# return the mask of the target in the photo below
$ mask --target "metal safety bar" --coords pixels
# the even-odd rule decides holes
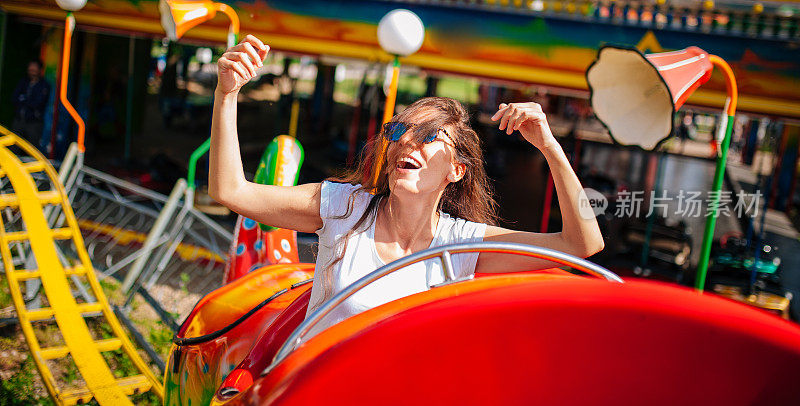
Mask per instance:
[[[324,303],[307,317],[293,332],[287,339],[278,351],[272,363],[262,372],[262,376],[266,374],[291,354],[299,345],[304,337],[312,328],[335,308],[354,294],[370,284],[383,277],[407,266],[418,262],[437,257],[441,260],[444,275],[445,283],[438,286],[459,281],[454,274],[451,258],[451,254],[474,252],[484,252],[514,254],[542,259],[568,266],[597,277],[604,278],[610,282],[625,283],[620,277],[603,267],[586,260],[558,251],[546,248],[515,243],[497,242],[477,242],[448,245],[427,249],[390,263],[362,277]]]

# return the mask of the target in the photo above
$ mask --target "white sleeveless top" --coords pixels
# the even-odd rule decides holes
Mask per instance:
[[[320,215],[323,222],[323,227],[316,231],[319,237],[319,248],[315,274],[307,316],[314,310],[323,294],[324,277],[322,272],[338,255],[343,245],[340,239],[350,230],[366,211],[372,195],[364,191],[355,192],[352,211],[347,218],[335,218],[346,214],[351,194],[361,186],[325,181],[321,187]],[[308,333],[307,338],[338,322],[363,311],[400,298],[427,290],[433,285],[445,282],[439,258],[433,258],[401,269],[374,282],[347,299],[324,318]],[[334,295],[362,277],[386,264],[378,256],[374,241],[374,221],[369,217],[360,229],[349,238],[343,258],[331,270]],[[456,243],[482,241],[486,230],[486,224],[451,218],[448,214],[441,213],[430,247]],[[468,277],[474,273],[479,253],[464,253],[451,256],[456,278]]]

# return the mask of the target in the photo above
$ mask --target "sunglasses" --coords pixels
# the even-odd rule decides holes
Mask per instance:
[[[418,125],[413,123],[399,122],[389,122],[383,125],[383,134],[389,141],[399,141],[403,134]],[[446,135],[450,136],[445,129],[440,128],[430,134],[423,139],[423,143],[429,143],[434,141],[437,137],[440,131],[444,132]]]

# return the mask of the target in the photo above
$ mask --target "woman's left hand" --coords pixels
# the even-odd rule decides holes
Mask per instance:
[[[500,120],[499,130],[505,130],[509,135],[514,131],[519,131],[526,140],[540,150],[546,149],[557,143],[551,132],[545,115],[540,105],[534,102],[523,103],[499,104],[499,110],[490,118],[494,121]]]

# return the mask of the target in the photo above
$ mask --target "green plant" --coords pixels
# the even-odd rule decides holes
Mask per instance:
[[[7,281],[5,278],[0,278],[0,308],[2,308],[13,305],[12,298],[9,289]]]
[[[150,391],[132,396],[131,399],[132,403],[136,405],[159,406],[163,405],[161,401],[153,391]]]
[[[190,279],[190,276],[186,273],[184,272],[180,274],[181,284],[180,284],[182,292],[185,294],[188,294],[188,291],[187,286]]]
[[[99,283],[103,291],[108,299],[110,303],[120,304],[124,302],[125,298],[124,293],[121,291],[120,284],[114,280],[109,278],[99,280]]]
[[[150,331],[149,336],[149,341],[153,346],[157,353],[159,353],[162,357],[166,357],[169,353],[169,349],[172,347],[173,332],[160,321],[157,321]]]
[[[64,382],[68,385],[72,384],[75,381],[79,378],[79,373],[77,367],[73,362],[69,362],[65,370],[63,377]]]

